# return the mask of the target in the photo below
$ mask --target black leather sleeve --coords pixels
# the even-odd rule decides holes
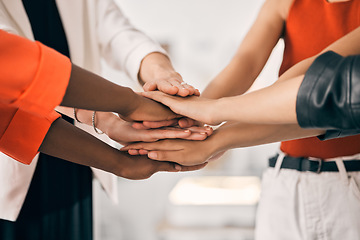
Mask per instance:
[[[300,126],[304,128],[311,128],[334,129],[329,131],[321,139],[327,139],[337,137],[341,137],[360,133],[360,55],[355,56],[343,57],[335,53],[330,51],[319,56],[309,68],[301,85],[298,93],[296,105],[297,119]]]

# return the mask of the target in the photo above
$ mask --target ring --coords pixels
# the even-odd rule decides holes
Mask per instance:
[[[182,82],[181,85],[187,85],[187,83],[186,82]]]

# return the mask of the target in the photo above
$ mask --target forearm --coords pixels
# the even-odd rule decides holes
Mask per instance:
[[[325,132],[324,130],[312,129],[302,129],[297,125],[260,125],[250,124],[234,123],[232,124],[226,124],[217,129],[206,141],[209,141],[209,148],[212,149],[213,154],[224,151],[234,148],[239,148],[259,145],[282,141],[321,135]]]
[[[217,99],[222,97],[226,97],[239,95],[244,93],[250,88],[257,76],[261,70],[261,67],[257,68],[254,67],[254,63],[250,61],[246,61],[246,54],[240,54],[235,56],[228,66],[219,73],[208,85],[202,93],[201,96],[206,98]]]
[[[84,109],[104,111],[112,112],[116,112],[122,115],[126,115],[130,111],[134,110],[133,104],[137,102],[140,97],[129,88],[120,86],[112,83],[101,77],[83,69],[73,65],[69,84],[66,92],[61,104],[63,106],[69,106]]]
[[[276,83],[268,87],[244,95],[233,97],[219,99],[219,101],[211,106],[216,108],[216,110],[212,111],[216,122],[229,121],[234,121],[246,123],[261,124],[297,124],[296,111],[296,99],[298,90],[304,76],[300,76],[286,81]]]
[[[101,169],[115,174],[120,175],[119,163],[124,154],[113,148],[87,133],[73,126],[60,118],[53,123],[38,151],[76,163]]]

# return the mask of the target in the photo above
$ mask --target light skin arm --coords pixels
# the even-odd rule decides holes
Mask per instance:
[[[122,144],[128,144],[128,143],[141,141],[148,142],[156,141],[160,139],[175,138],[193,140],[203,140],[212,134],[212,128],[202,127],[190,127],[186,128],[172,127],[162,127],[153,129],[149,128],[142,128],[138,129],[133,127],[134,124],[143,126],[141,123],[131,123],[124,120],[112,113],[108,112],[98,112],[97,110],[95,117],[95,127],[103,132],[113,140]],[[80,122],[87,125],[92,126],[92,121],[93,111],[77,109],[77,117]],[[69,117],[74,119],[74,108],[58,107],[56,110]],[[175,118],[173,122],[178,122]]]
[[[224,121],[236,121],[241,122],[266,124],[271,123],[296,123],[296,114],[295,110],[297,93],[305,73],[318,54],[295,65],[282,75],[276,83],[269,87],[243,95],[215,100],[193,97],[182,99],[159,93],[144,93],[143,95],[160,102],[168,106],[175,112],[193,119],[210,124],[218,124]],[[344,56],[360,54],[360,27],[353,31],[329,46],[323,52],[331,50],[339,54]]]
[[[192,142],[185,140],[164,140],[152,143],[136,143],[125,147],[120,150],[137,153],[141,149],[147,154],[149,158],[160,161],[174,161],[180,164],[188,166],[205,163],[214,156],[229,149],[235,148],[246,147],[270,143],[284,140],[288,140],[313,136],[319,135],[324,133],[324,130],[308,129],[302,129],[296,125],[260,125],[236,123],[226,124],[214,131],[213,135],[203,141],[196,142]]]
[[[178,95],[184,97],[190,95],[200,95],[200,92],[192,86],[187,84],[182,85],[183,80],[181,75],[175,71],[169,58],[161,53],[155,52],[149,54],[142,60],[138,76],[140,84],[142,84],[145,91],[151,91],[158,90],[171,95]]]
[[[201,96],[208,98],[218,98],[230,96],[234,96],[245,93],[250,87],[263,68],[269,57],[273,49],[277,43],[282,33],[288,10],[293,0],[267,0],[262,7],[253,25],[243,40],[231,61],[211,82],[203,92]]]

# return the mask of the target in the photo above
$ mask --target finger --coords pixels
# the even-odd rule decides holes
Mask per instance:
[[[128,151],[129,155],[134,155],[132,156],[139,155],[140,155],[139,150],[135,149],[129,149]]]
[[[155,91],[151,92],[143,92],[141,95],[145,97],[149,98],[153,100],[161,103],[168,106],[171,102],[172,98],[174,98],[174,97],[158,91],[154,92]]]
[[[195,89],[195,94],[193,95],[200,96],[200,91],[197,89]]]
[[[143,86],[144,91],[153,91],[157,89],[157,84],[154,82],[146,82]]]
[[[167,81],[171,82],[170,83],[178,89],[177,95],[184,97],[191,95],[194,93],[195,89],[190,86],[188,87],[186,86],[187,84],[181,80],[180,80],[173,78]]]
[[[160,171],[175,172],[181,171],[183,167],[180,165],[173,162],[157,162],[156,165],[156,171]]]
[[[148,151],[144,149],[140,149],[139,151],[138,149],[138,153],[141,155],[147,155],[148,153]]]
[[[178,153],[178,151],[150,151],[148,154],[148,158],[159,161],[176,161],[176,157],[174,155]],[[182,163],[180,162],[179,162],[180,164]]]
[[[135,129],[142,130],[146,130],[150,128],[148,127],[147,127],[141,122],[134,122],[132,125],[133,128]]]
[[[182,86],[186,88],[188,91],[189,89],[189,95],[194,95],[195,93],[195,88],[192,86],[186,83],[187,84],[182,84]]]
[[[205,139],[209,136],[206,133],[200,132],[202,133],[193,133],[189,136],[183,139],[189,140],[198,141],[206,140]]]
[[[167,94],[174,95],[178,93],[179,89],[176,85],[175,86],[171,80],[162,80],[157,83],[157,89],[162,92]]]
[[[126,146],[120,149],[122,151],[126,151],[130,149],[143,149],[151,151],[160,150],[168,150],[172,151],[184,149],[182,147],[175,144],[172,142],[177,140],[161,140],[163,141],[151,142],[147,142],[149,143],[144,142],[134,143]]]
[[[190,130],[177,128],[167,128],[169,129],[155,130],[148,130],[148,134],[144,135],[144,139],[142,139],[142,141],[147,142],[151,142],[156,141],[162,139],[177,139],[177,138],[181,139],[185,139],[191,136],[192,134],[192,132]]]
[[[207,162],[205,163],[193,166],[181,166],[181,170],[182,172],[185,171],[193,171],[201,169],[205,167],[208,163]]]
[[[213,128],[209,127],[211,126],[200,127],[195,126],[187,128],[189,130],[193,133],[204,133],[208,136],[210,136],[213,132]]]
[[[170,119],[172,120],[157,121],[155,122],[145,121],[142,123],[144,127],[147,127],[147,129],[154,128],[158,128],[170,126],[174,126],[178,124],[178,119]]]
[[[195,125],[195,120],[188,118],[182,118],[178,120],[178,125],[182,128],[187,128],[191,127]]]

